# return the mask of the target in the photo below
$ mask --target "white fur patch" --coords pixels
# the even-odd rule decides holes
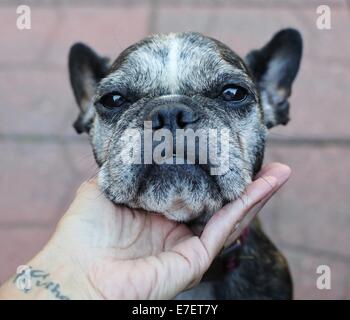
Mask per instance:
[[[168,57],[167,74],[167,81],[169,85],[170,91],[173,95],[176,91],[178,88],[178,63],[180,50],[179,39],[174,35],[172,40],[170,41]]]

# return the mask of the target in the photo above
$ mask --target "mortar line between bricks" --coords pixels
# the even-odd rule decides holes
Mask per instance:
[[[285,249],[294,251],[298,253],[309,254],[319,257],[321,256],[325,256],[328,258],[332,260],[336,260],[347,264],[350,263],[350,256],[345,254],[338,253],[333,251],[315,248],[310,247],[303,245],[290,243],[288,242],[280,241],[279,240],[278,245],[283,251]]]
[[[67,3],[67,1],[58,1],[49,3],[45,0],[36,0],[36,2],[27,2],[27,5],[34,7],[55,8],[60,5],[71,8],[91,6],[108,7],[112,6],[135,7],[140,6],[140,2],[136,0],[104,0],[100,1],[92,0],[75,0],[74,3]],[[183,0],[171,0],[166,2],[161,1],[160,5],[165,7],[174,6],[178,6],[178,5],[190,7],[194,5],[197,7],[231,7],[248,9],[255,8],[261,9],[261,4],[256,1],[250,1],[240,2],[236,1],[230,2],[230,0],[217,1],[211,2],[212,1],[193,0],[189,3]],[[280,8],[289,9],[313,9],[318,5],[313,2],[301,2],[295,3],[291,1],[285,2],[268,2],[264,3],[263,8],[274,9],[282,9]],[[19,0],[7,0],[0,2],[0,7],[16,7],[23,4],[23,1]],[[345,4],[341,2],[331,3],[332,9],[343,9]],[[149,4],[151,0],[146,0],[142,5]],[[329,4],[328,0],[327,4]]]
[[[347,11],[350,16],[350,0],[346,0],[346,5],[348,10]]]
[[[338,146],[336,147],[350,148],[350,138],[330,137],[308,137],[302,136],[304,137],[272,138],[268,138],[267,143],[276,146],[284,146],[295,147],[306,146],[323,147]]]
[[[44,60],[41,64],[36,61],[24,62],[13,62],[4,60],[6,61],[0,61],[0,72],[16,71],[27,72],[37,72],[48,71],[63,72],[66,74],[67,70],[64,66],[56,63],[46,63]],[[339,66],[347,68],[350,67],[350,60],[340,57],[329,59],[330,58],[315,55],[311,55],[305,58],[318,63],[329,64],[329,63],[338,64]],[[157,33],[157,29],[155,25],[156,18],[152,18],[152,13],[150,13],[149,20],[153,19],[154,22],[150,24],[147,30],[148,34]],[[350,14],[350,8],[349,10],[349,16]],[[68,53],[68,46],[67,51]]]
[[[40,134],[24,134],[26,133],[20,134],[0,134],[0,142],[8,141],[11,142],[25,144],[48,144],[46,143],[55,144],[84,144],[89,141],[87,137],[82,137],[77,135],[75,136],[65,136],[54,134],[46,134],[48,135]]]
[[[41,222],[29,222],[31,221],[25,222],[14,222],[10,221],[0,222],[0,230],[6,230],[23,229],[21,228],[30,229],[50,229],[54,228],[58,220],[57,219],[54,221],[50,221],[52,220]],[[62,214],[63,216],[63,211]]]
[[[150,5],[150,12],[148,22],[148,34],[152,34],[156,33],[156,28],[158,16],[159,2],[159,0],[151,0]]]
[[[66,136],[54,134],[48,134],[46,135],[42,134],[20,133],[6,134],[0,133],[0,142],[11,142],[23,144],[85,144],[89,141],[87,137],[77,136]],[[287,136],[281,135],[283,137],[271,137],[267,139],[267,144],[277,146],[284,146],[295,147],[306,146],[325,147],[334,146],[339,147],[350,148],[350,138],[332,137],[308,137],[304,136],[298,137]]]

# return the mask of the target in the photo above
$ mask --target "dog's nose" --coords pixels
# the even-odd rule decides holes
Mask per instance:
[[[178,103],[176,104],[167,104],[157,107],[150,112],[149,118],[152,122],[152,127],[154,130],[163,129],[170,129],[173,133],[177,129],[184,129],[189,125],[195,123],[199,119],[198,115],[194,111],[184,104]]]

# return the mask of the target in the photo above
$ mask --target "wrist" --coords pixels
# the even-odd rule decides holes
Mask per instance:
[[[102,297],[92,285],[85,270],[76,263],[72,257],[60,254],[59,250],[52,248],[49,243],[43,250],[26,265],[22,266],[16,275],[11,278],[0,290],[0,298],[5,299],[29,299],[34,300],[38,299],[49,300],[62,300],[101,299]]]

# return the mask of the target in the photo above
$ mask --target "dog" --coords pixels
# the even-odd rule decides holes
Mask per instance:
[[[297,30],[289,28],[280,31],[261,49],[252,51],[243,59],[222,42],[195,32],[188,32],[153,35],[127,48],[112,62],[107,58],[99,55],[85,44],[77,43],[72,46],[69,55],[70,80],[80,113],[73,126],[78,133],[86,132],[90,138],[95,159],[100,168],[98,179],[101,190],[114,203],[164,214],[167,218],[202,228],[212,215],[225,204],[239,198],[262,166],[268,129],[277,125],[286,125],[289,120],[289,96],[300,65],[302,53],[302,38]],[[178,295],[178,299],[292,299],[292,281],[286,260],[264,233],[258,220],[254,219],[228,255],[219,255],[198,286]],[[203,148],[194,143],[194,157],[189,162],[189,153],[182,155],[182,164],[172,162],[179,152],[174,148],[179,130],[203,131],[228,129],[229,134],[217,144],[221,150],[228,145],[225,171],[219,174],[210,174],[216,163],[211,156],[218,150],[207,152],[202,163],[198,162],[200,155],[215,143],[207,141]],[[167,144],[173,143],[168,150],[159,154],[164,162],[146,161],[145,146],[138,143],[141,162],[122,162],[120,155],[128,153],[138,140],[124,139],[126,131],[133,130],[144,138],[147,123],[151,136],[164,129],[172,135]],[[150,149],[154,153],[161,143],[159,139]]]

